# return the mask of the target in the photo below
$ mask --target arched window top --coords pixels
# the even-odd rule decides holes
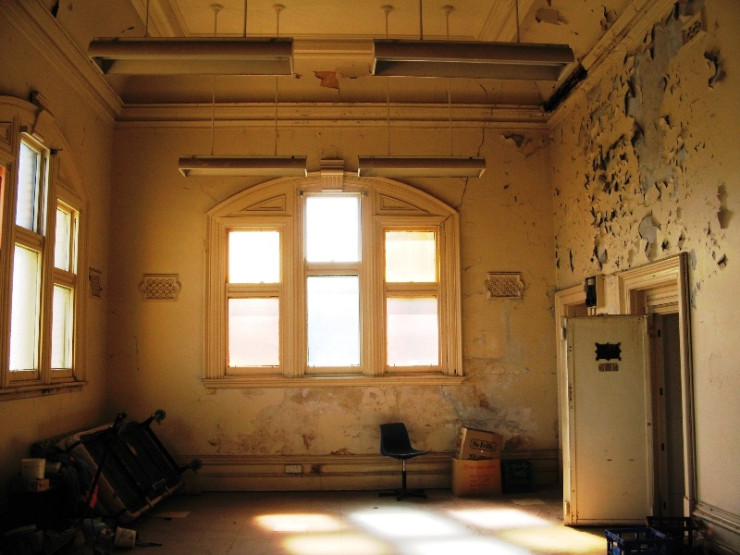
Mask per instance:
[[[233,216],[247,213],[252,214],[292,215],[293,203],[289,201],[288,194],[299,193],[357,193],[374,196],[375,213],[390,216],[436,216],[444,219],[458,214],[455,209],[429,194],[404,183],[388,179],[372,178],[359,178],[349,173],[345,174],[342,188],[326,188],[321,176],[317,175],[305,177],[276,179],[259,184],[239,192],[220,203],[207,213],[212,217],[222,217]]]
[[[71,194],[78,199],[85,202],[88,196],[71,146],[57,125],[54,117],[44,105],[42,98],[37,95],[32,95],[36,102],[31,102],[14,97],[0,95],[0,161],[7,163],[12,162],[17,155],[21,138],[25,133],[37,141],[52,154],[53,160],[52,170],[55,174],[51,177],[56,186],[63,188],[66,194]]]

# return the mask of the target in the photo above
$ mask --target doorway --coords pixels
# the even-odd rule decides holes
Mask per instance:
[[[689,516],[695,505],[695,471],[693,417],[693,389],[688,287],[688,258],[683,254],[622,272],[606,280],[612,291],[603,310],[604,314],[650,315],[653,320],[651,339],[653,383],[653,415],[655,423],[654,462],[655,514],[663,516]],[[556,292],[555,298],[560,436],[560,461],[564,492],[569,492],[570,486],[567,469],[562,469],[563,453],[569,449],[567,426],[567,369],[566,365],[564,323],[566,317],[583,315],[585,304],[585,291],[578,285]],[[564,516],[569,509],[564,503]]]
[[[677,313],[653,315],[652,349],[653,355],[653,387],[655,439],[655,459],[656,512],[658,516],[683,516],[683,500],[685,496],[684,478],[685,468],[683,457],[684,446],[683,429],[684,425],[681,398],[681,376],[680,353],[679,318]]]

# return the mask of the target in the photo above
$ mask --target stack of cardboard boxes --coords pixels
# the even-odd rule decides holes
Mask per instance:
[[[501,494],[501,463],[500,459],[502,438],[498,433],[462,427],[458,435],[456,453],[452,461],[452,491],[455,496],[474,496],[497,495]]]

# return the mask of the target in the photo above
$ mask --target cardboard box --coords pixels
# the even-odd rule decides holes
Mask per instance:
[[[457,440],[457,448],[455,458],[463,460],[499,459],[502,445],[502,436],[494,432],[485,431],[462,427],[459,432]]]
[[[464,460],[452,458],[452,494],[459,497],[468,496],[488,496],[501,494],[501,459]]]

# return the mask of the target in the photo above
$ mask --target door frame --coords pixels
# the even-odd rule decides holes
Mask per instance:
[[[693,380],[693,364],[690,325],[690,305],[687,252],[679,255],[617,274],[620,302],[620,314],[678,314],[682,410],[683,414],[684,504],[684,516],[689,516],[694,509],[696,496],[694,433]]]
[[[691,346],[688,257],[685,253],[617,273],[613,279],[605,279],[606,287],[616,291],[607,291],[605,313],[638,315],[678,313],[679,328],[681,387],[683,421],[684,494],[684,516],[690,516],[696,504],[696,482],[695,461],[692,350]],[[555,307],[559,434],[559,468],[563,481],[563,491],[570,491],[568,472],[563,469],[563,451],[569,449],[567,427],[567,374],[564,317],[584,314],[586,298],[584,288],[579,284],[556,292],[554,298]],[[564,505],[564,519],[570,508]],[[608,306],[610,300],[614,306]]]

